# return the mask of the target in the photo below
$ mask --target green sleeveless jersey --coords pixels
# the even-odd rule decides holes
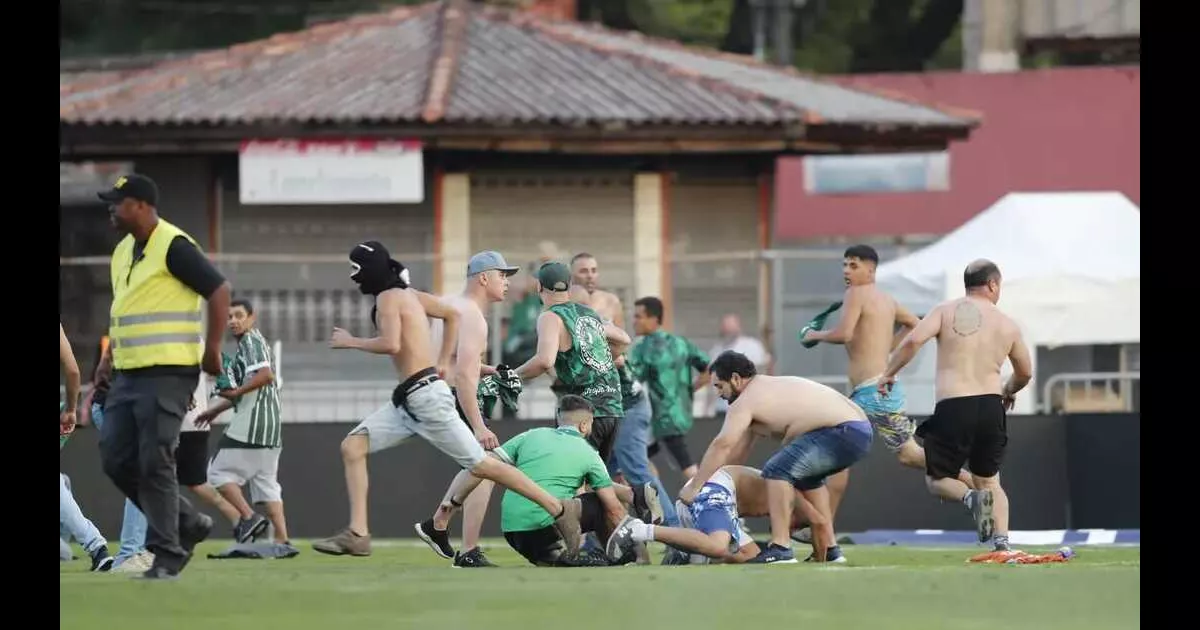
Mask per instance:
[[[571,350],[558,353],[555,362],[555,370],[565,392],[581,396],[593,404],[595,417],[622,417],[624,413],[619,379],[603,328],[602,319],[592,308],[572,302],[551,306],[548,310],[560,318],[572,340]]]

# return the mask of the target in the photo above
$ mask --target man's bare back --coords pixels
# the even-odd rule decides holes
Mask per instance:
[[[964,297],[941,304],[928,316],[937,318],[938,329],[937,334],[936,399],[1002,393],[1001,368],[1020,340],[1019,327],[995,305],[983,298]]]
[[[835,426],[851,420],[866,420],[864,411],[837,391],[820,383],[800,377],[756,375],[730,406],[728,416],[747,412],[751,417],[750,432],[756,435],[776,438],[786,443],[799,436],[817,429]]]

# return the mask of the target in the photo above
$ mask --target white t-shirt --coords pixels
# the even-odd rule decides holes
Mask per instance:
[[[201,372],[196,390],[192,393],[192,400],[189,405],[189,409],[183,420],[181,427],[181,432],[202,432],[210,430],[210,425],[205,425],[202,427],[197,427],[194,421],[200,414],[207,410],[209,396],[211,392],[211,382],[208,374]]]
[[[713,346],[710,352],[710,360],[713,360],[724,351],[734,351],[744,355],[754,363],[757,368],[762,369],[770,360],[770,355],[762,344],[757,338],[741,335],[731,343],[721,342]],[[722,414],[728,410],[728,404],[725,400],[714,394],[715,402],[715,411]]]

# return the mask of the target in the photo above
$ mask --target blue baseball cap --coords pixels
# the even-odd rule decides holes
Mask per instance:
[[[503,272],[507,276],[511,276],[519,272],[520,267],[516,266],[510,266],[501,254],[495,251],[487,250],[475,254],[470,259],[467,266],[467,276],[471,276],[491,270],[498,270]]]

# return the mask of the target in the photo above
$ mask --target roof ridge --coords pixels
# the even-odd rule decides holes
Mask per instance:
[[[444,0],[417,5],[404,5],[389,10],[358,14],[342,20],[327,22],[292,31],[276,33],[268,37],[174,59],[170,59],[141,68],[92,80],[86,79],[60,86],[60,99],[76,93],[95,90],[105,86],[137,78],[142,75],[150,76],[179,68],[198,67],[209,70],[229,64],[229,60],[261,53],[269,55],[285,54],[294,50],[304,41],[328,40],[375,26],[395,24],[438,9],[444,4]],[[155,89],[163,84],[178,80],[173,75],[159,77],[147,84],[131,86],[120,93],[143,91],[148,88]],[[60,107],[60,116],[66,115],[105,97],[98,96]]]
[[[458,70],[461,63],[461,54],[468,27],[469,17],[469,5],[463,0],[449,0],[432,4],[439,5],[439,54],[433,61],[427,86],[425,102],[422,113],[422,119],[427,123],[437,122],[443,118],[448,107]]]
[[[972,110],[928,103],[910,95],[871,87],[849,86],[828,77],[801,70],[793,66],[782,67],[759,61],[751,56],[685,44],[674,40],[648,35],[638,31],[625,31],[611,28],[599,23],[570,20],[560,20],[538,15],[522,16],[522,21],[536,21],[540,30],[562,26],[595,31],[614,36],[689,53],[708,58],[732,63],[751,69],[762,70],[878,97],[922,107],[953,117],[973,119],[981,119],[981,114]],[[663,66],[678,68],[670,64],[654,59],[648,59],[634,51],[619,51]],[[608,48],[567,35],[571,41],[610,52]],[[771,97],[737,86],[729,86],[737,90],[757,94],[760,99],[776,100]],[[696,74],[685,69],[679,69],[688,75]],[[494,12],[507,11],[488,6]],[[724,85],[729,85],[718,79],[712,78]],[[816,116],[811,112],[805,112],[809,116]]]
[[[804,122],[813,123],[820,121],[816,113],[784,100],[730,83],[719,78],[706,75],[628,50],[611,48],[599,43],[575,36],[555,27],[562,26],[582,26],[586,24],[572,20],[563,20],[492,5],[475,6],[476,13],[488,20],[506,22],[518,27],[529,28],[558,40],[592,49],[606,55],[623,57],[647,65],[653,66],[669,74],[697,82],[718,92],[723,92],[737,97],[755,100],[797,113]],[[606,27],[598,26],[606,32],[623,33]]]

